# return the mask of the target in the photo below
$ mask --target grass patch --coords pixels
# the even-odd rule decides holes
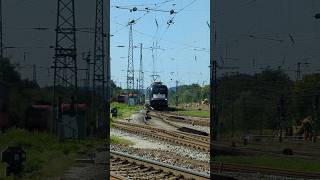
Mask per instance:
[[[208,118],[210,117],[210,113],[209,111],[197,110],[184,110],[180,111],[176,111],[176,112],[178,115],[187,116],[191,116],[204,118]]]
[[[116,118],[112,118],[112,120],[123,119],[128,118],[134,113],[138,111],[143,108],[140,106],[129,106],[126,104],[114,102],[112,103],[111,104],[111,108],[117,108],[118,110],[118,116]]]
[[[110,140],[110,144],[119,144],[127,146],[134,145],[134,143],[126,139],[118,137],[119,136],[111,135]]]
[[[274,168],[281,169],[286,169],[298,171],[313,172],[319,172],[320,166],[320,162],[316,160],[309,160],[297,158],[276,157],[268,156],[218,156],[214,158],[219,162],[238,164],[246,165],[251,166],[258,166]]]
[[[75,158],[79,158],[87,154],[88,152],[93,151],[98,147],[103,144],[103,140],[90,139],[78,140],[67,140],[63,142],[59,142],[57,138],[51,135],[46,133],[34,132],[29,132],[25,130],[19,129],[10,129],[5,133],[0,135],[0,150],[4,149],[8,146],[20,146],[26,151],[26,155],[27,159],[24,171],[22,175],[22,179],[44,179],[48,177],[52,177],[57,176],[63,174],[64,170],[73,165]],[[3,175],[4,169],[4,164],[0,164],[0,179],[4,179]]]

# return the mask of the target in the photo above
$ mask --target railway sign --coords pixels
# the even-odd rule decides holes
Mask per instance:
[[[17,174],[21,173],[24,167],[24,163],[26,160],[26,152],[20,147],[16,147],[12,146],[14,147],[9,147],[1,153],[1,161],[7,163],[6,175],[9,176],[12,172],[13,174]]]

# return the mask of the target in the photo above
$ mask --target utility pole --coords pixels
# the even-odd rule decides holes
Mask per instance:
[[[105,105],[106,101],[105,90],[105,46],[104,17],[104,0],[96,0],[96,6],[95,29],[94,51],[93,70],[93,89],[92,106],[94,110],[94,119],[96,119],[98,132],[103,136],[105,136],[107,132],[105,130],[106,121],[105,120],[106,113],[105,112]]]
[[[106,76],[107,74],[106,81],[106,101],[105,106],[106,104],[105,111],[107,112],[106,115],[106,124],[105,128],[106,132],[106,145],[107,151],[105,159],[110,159],[110,113],[110,105],[111,99],[110,101],[111,94],[110,96],[111,86],[111,73],[110,64],[111,60],[110,51],[110,1],[106,0],[108,1],[105,1],[105,6],[104,6],[106,11],[105,16],[106,23],[105,27],[106,35],[106,54],[105,54],[107,58],[106,59]],[[108,170],[110,169],[110,161],[106,161],[106,167],[104,167]],[[108,171],[107,170],[106,177],[110,177],[110,171]]]
[[[217,128],[218,122],[218,116],[217,89],[217,68],[216,47],[216,22],[215,17],[216,5],[216,1],[211,1],[210,4],[211,9],[210,22],[210,46],[211,50],[210,57],[210,133],[210,138],[213,140],[217,140],[217,134],[218,126]],[[212,155],[213,153],[213,147],[212,149]],[[210,147],[210,151],[211,153],[211,149]]]
[[[155,81],[157,76],[156,77],[155,66],[155,62],[154,51],[154,47],[155,47],[153,42],[153,45],[151,49],[152,53],[153,68],[153,74],[152,72],[153,81]]]
[[[217,72],[216,45],[216,0],[212,0],[211,2],[210,0],[210,67],[210,119],[210,154],[214,156],[214,148],[213,141],[217,141],[217,128],[218,123],[217,96]],[[210,159],[210,176],[212,180],[214,177],[214,157],[213,157],[211,158]]]
[[[175,106],[178,107],[179,101],[178,88],[178,83],[179,83],[177,79],[176,84],[176,97]]]
[[[25,51],[23,54],[23,61],[26,62],[27,58],[26,56],[27,54]]]
[[[161,49],[157,44],[156,42],[156,47],[153,42],[153,46],[151,48],[152,54],[153,68],[153,72],[151,76],[153,78],[153,82],[154,82],[158,79],[157,78],[161,77],[157,74],[155,67],[155,57],[154,52],[155,54],[154,50],[156,50],[156,53],[158,49]]]
[[[86,63],[86,71],[85,82],[85,86],[87,94],[87,104],[90,104],[90,71],[91,65],[90,67],[91,63],[91,54],[90,49],[87,53],[83,53],[83,59]]]
[[[285,116],[286,112],[285,103],[286,99],[285,99],[284,95],[281,95],[279,101],[279,127],[280,131],[279,138],[279,142],[282,142],[283,138],[282,135],[283,137],[283,130],[286,118]]]
[[[48,79],[47,83],[47,87],[49,87],[50,83],[49,85],[50,73],[50,69],[52,68],[48,67],[47,70],[47,81]]]
[[[0,0],[0,58],[3,59],[3,48],[4,50],[3,45],[3,25],[2,10],[2,0]]]
[[[130,28],[129,31],[129,41],[128,58],[127,75],[127,83],[128,99],[130,93],[132,94],[134,90],[134,71],[133,54],[133,44],[132,29],[133,21],[132,21],[130,22],[129,23]]]
[[[233,141],[234,135],[234,99],[233,95],[234,97],[233,90],[233,84],[231,84],[231,98],[230,96],[231,100],[231,135]]]
[[[139,95],[140,103],[144,102],[143,101],[144,87],[144,76],[143,67],[142,52],[142,43],[140,43],[140,61],[139,76]]]
[[[77,94],[78,90],[77,77],[77,61],[76,40],[75,11],[74,0],[57,0],[57,13],[56,36],[56,40],[54,62],[53,68],[54,68],[53,95],[52,103],[53,113],[53,117],[52,132],[58,134],[58,124],[61,124],[61,120],[58,115],[58,109],[60,109],[57,104],[58,95],[62,97],[58,98],[60,99],[60,103],[63,103],[64,98],[68,98],[71,102],[77,104]]]
[[[314,100],[313,107],[313,120],[314,124],[313,131],[314,131],[313,134],[313,142],[316,142],[318,133],[319,121],[319,95],[317,94]]]
[[[297,65],[297,69],[296,80],[301,80],[301,62],[298,62]]]
[[[138,92],[139,86],[139,78],[137,78],[136,81],[136,89]]]
[[[37,81],[37,77],[36,70],[37,72],[36,67],[36,66],[34,63],[32,67],[33,69],[33,81],[36,85]]]

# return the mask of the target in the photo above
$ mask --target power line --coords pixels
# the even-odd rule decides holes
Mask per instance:
[[[171,15],[174,14],[172,18],[169,19],[167,23],[168,25],[166,29],[160,38],[159,41],[156,42],[159,43],[162,39],[164,35],[168,30],[172,23],[173,24],[174,24],[173,20],[177,14],[184,10],[185,9],[190,6],[198,0],[194,0],[192,1],[184,7],[177,12],[173,12],[171,11],[170,13]]]
[[[145,4],[133,5],[119,6],[110,6],[113,7],[120,9],[129,9],[130,11],[130,7],[132,10],[132,8],[140,6],[158,6],[162,4],[165,4],[169,2],[176,1],[174,0],[165,0],[167,1],[158,2],[160,3],[149,4]]]
[[[152,9],[147,7],[146,8],[141,10],[141,9],[136,8],[138,7],[127,8],[129,7],[114,6],[115,7],[119,9],[123,9],[130,10],[130,12],[139,11],[144,11],[147,13],[145,13],[141,16],[133,21],[136,23],[139,20],[145,16],[151,11],[155,11],[170,12],[170,14],[175,13],[173,10],[168,11],[162,10],[157,9],[160,8],[162,4],[172,1],[173,0],[166,0],[168,1],[164,1],[157,4],[155,4],[155,8]]]
[[[192,48],[192,50],[200,51],[209,52],[210,52],[210,49],[205,48],[191,45],[189,44],[183,43],[172,41],[165,39],[162,40],[164,41],[176,44],[181,45],[185,47]],[[153,35],[148,34],[137,30],[135,29],[132,30],[144,36],[151,38],[153,38]],[[117,24],[123,26],[127,26],[122,24],[120,24],[122,23],[114,22]]]

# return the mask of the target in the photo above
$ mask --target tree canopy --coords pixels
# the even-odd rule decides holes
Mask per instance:
[[[303,118],[309,116],[318,117],[320,98],[316,100],[319,96],[320,88],[320,74],[317,73],[313,74],[305,75],[303,79],[298,81],[291,80],[287,74],[280,70],[272,70],[268,69],[254,75],[244,74],[237,74],[220,77],[218,80],[217,98],[219,117],[219,133],[230,132],[232,128],[242,132],[247,132],[255,130],[287,128],[300,124]],[[179,103],[194,103],[202,101],[206,98],[209,99],[209,95],[210,89],[208,85],[202,87],[196,84],[178,86]],[[176,95],[175,88],[171,88],[169,94],[169,100],[172,105],[174,104]]]

